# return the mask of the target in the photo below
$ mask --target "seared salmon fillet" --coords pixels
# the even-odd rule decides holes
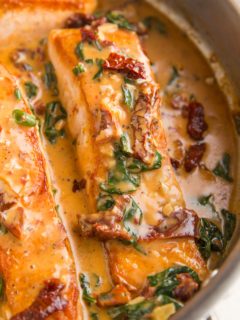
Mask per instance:
[[[51,29],[64,26],[65,20],[69,18],[74,20],[79,19],[78,14],[81,13],[87,14],[93,12],[96,6],[97,0],[22,0],[0,0],[0,40],[10,41],[10,36],[16,37],[24,33],[27,35],[32,34],[36,36],[36,34],[43,35]]]
[[[180,187],[177,181],[168,156],[166,138],[161,120],[159,87],[154,80],[149,61],[143,51],[139,40],[135,32],[120,28],[115,24],[108,23],[102,18],[80,29],[54,30],[49,35],[49,56],[56,70],[62,103],[67,108],[69,129],[74,140],[78,157],[79,168],[85,181],[88,200],[89,214],[79,216],[79,231],[82,236],[94,236],[106,241],[106,249],[108,254],[110,270],[113,281],[118,284],[124,284],[130,290],[139,292],[145,284],[147,275],[158,272],[175,264],[184,264],[195,270],[203,280],[207,273],[206,265],[199,252],[194,240],[198,235],[198,217],[196,213],[185,208],[185,204]]]
[[[78,308],[78,290],[76,282],[75,269],[73,258],[65,230],[57,212],[50,185],[45,161],[39,135],[39,130],[36,118],[32,115],[27,101],[17,82],[1,65],[0,67],[0,173],[0,265],[1,295],[0,312],[4,319],[20,320],[25,319],[79,319],[80,315]]]

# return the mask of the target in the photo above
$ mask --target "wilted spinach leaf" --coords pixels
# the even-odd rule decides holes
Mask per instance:
[[[105,211],[111,209],[115,205],[115,201],[111,195],[109,195],[101,193],[98,198],[97,201],[97,211]]]
[[[200,221],[199,229],[200,237],[198,241],[197,242],[199,250],[204,259],[208,259],[210,256],[212,251],[222,252],[225,246],[224,243],[224,238],[222,233],[218,227],[212,222],[205,218],[201,218]]]
[[[80,283],[80,285],[83,291],[82,292],[82,296],[84,301],[91,305],[92,304],[96,302],[96,300],[91,294],[90,285],[87,276],[85,274],[81,273],[79,277]]]
[[[171,297],[172,297],[173,291],[179,284],[179,281],[176,276],[183,273],[188,273],[193,279],[196,282],[200,285],[201,282],[196,272],[190,268],[186,266],[176,266],[167,269],[159,273],[152,275],[148,276],[148,280],[151,287],[156,287],[156,291],[155,295],[159,296],[160,295],[165,295]]]
[[[118,13],[119,12],[110,11],[106,16],[108,22],[118,25],[119,28],[123,28],[128,30],[132,30],[135,31],[136,29],[136,27],[127,20],[123,15]]]
[[[222,209],[221,212],[222,215],[224,220],[224,234],[225,242],[227,242],[231,240],[232,236],[236,226],[236,215],[232,213],[225,209]]]
[[[61,122],[67,118],[67,114],[61,103],[59,101],[55,101],[47,104],[46,109],[44,127],[44,132],[46,136],[51,143],[55,143],[58,137],[63,136],[65,132]]]
[[[56,96],[57,96],[59,92],[58,91],[57,79],[54,68],[51,62],[49,62],[44,65],[45,71],[44,78],[44,82],[47,89],[51,90],[53,95]]]
[[[220,177],[229,182],[232,182],[233,180],[233,179],[230,175],[230,171],[231,159],[230,155],[228,153],[224,153],[223,158],[218,162],[216,166],[213,170],[213,172],[215,175]]]
[[[147,16],[143,21],[143,23],[148,30],[151,30],[152,28],[156,28],[156,30],[160,33],[165,35],[167,32],[166,26],[158,17],[152,16]]]

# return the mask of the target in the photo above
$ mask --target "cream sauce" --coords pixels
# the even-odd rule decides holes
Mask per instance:
[[[232,177],[234,174],[237,160],[234,152],[235,138],[227,103],[217,84],[207,63],[198,51],[180,30],[164,17],[160,16],[161,21],[165,24],[167,32],[164,36],[153,29],[148,37],[143,39],[143,46],[153,63],[153,69],[160,86],[164,91],[171,75],[172,65],[176,66],[180,71],[181,78],[177,81],[181,91],[188,96],[192,94],[204,105],[206,118],[209,128],[205,140],[207,144],[207,151],[203,160],[207,167],[212,169],[221,158],[224,152],[228,152],[232,159]],[[87,212],[84,191],[73,193],[72,188],[74,179],[81,180],[78,172],[73,142],[68,134],[63,138],[59,138],[55,145],[50,144],[42,133],[43,141],[51,170],[51,174],[53,185],[57,190],[55,197],[59,207],[59,212],[68,233],[74,254],[78,273],[83,272],[92,275],[96,273],[101,277],[101,285],[97,288],[93,288],[94,293],[105,291],[111,288],[111,281],[109,275],[103,247],[99,241],[91,239],[81,240],[76,231],[77,215]],[[199,196],[213,193],[216,208],[231,208],[230,203],[233,185],[197,167],[193,173],[186,174],[182,168],[177,171],[177,176],[188,207],[194,209],[202,216],[214,218],[214,214],[209,206],[201,206],[197,200]],[[28,58],[27,62],[33,66],[34,79],[25,72],[24,73],[15,68],[9,57],[16,49],[23,48],[35,50],[39,45],[40,40],[48,35],[31,32],[22,36],[0,45],[0,63],[6,66],[8,70],[20,78],[22,82],[29,80],[36,81],[40,88],[37,98],[45,103],[56,99],[45,88],[41,80],[43,73],[43,63],[47,61],[47,57],[42,60],[37,55],[34,59]],[[170,154],[174,157],[180,153],[176,149],[176,141],[181,140],[183,148],[191,143],[186,131],[186,120],[180,116],[179,111],[172,108],[166,95],[162,92],[163,96],[162,115],[168,141]],[[130,17],[141,19],[146,16],[156,15],[156,11],[139,0],[138,4],[129,4],[125,10]],[[102,311],[98,311],[101,320],[109,317]],[[105,7],[112,7],[113,1],[103,1]],[[87,310],[85,314],[87,319]]]

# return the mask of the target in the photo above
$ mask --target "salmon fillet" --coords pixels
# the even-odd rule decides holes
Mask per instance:
[[[27,37],[32,34],[36,37],[37,34],[44,35],[52,29],[63,26],[64,22],[67,18],[80,12],[87,14],[93,12],[96,6],[97,2],[96,0],[27,0],[0,0],[0,40],[9,42],[12,36],[14,38],[25,33]]]
[[[138,290],[143,287],[147,274],[161,271],[165,268],[177,263],[188,265],[198,272],[203,279],[206,275],[207,269],[205,263],[201,257],[193,239],[195,235],[198,218],[195,213],[186,209],[181,190],[170,163],[164,130],[161,122],[159,88],[154,80],[148,59],[144,53],[136,33],[119,27],[115,24],[96,22],[94,26],[68,30],[53,30],[49,37],[49,55],[57,74],[61,100],[68,113],[69,130],[74,140],[78,157],[79,169],[86,182],[89,215],[79,217],[79,229],[82,236],[94,236],[107,241],[106,246],[111,274],[115,283],[123,283],[131,290]],[[117,240],[128,241],[128,244],[136,240],[143,246],[146,254],[140,254],[131,246],[127,247]]]
[[[37,317],[41,311],[43,316],[37,319],[45,319],[48,315],[50,319],[77,319],[81,316],[78,304],[78,290],[76,282],[75,268],[73,259],[66,233],[56,209],[47,172],[46,164],[41,146],[38,127],[34,120],[27,102],[16,80],[0,65],[0,171],[0,276],[4,283],[4,292],[0,307],[1,319],[34,319],[33,315]],[[20,123],[19,113],[29,117],[27,125],[31,124],[36,126],[29,127]]]

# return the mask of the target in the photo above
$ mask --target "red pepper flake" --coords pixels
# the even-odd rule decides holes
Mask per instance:
[[[63,311],[67,307],[68,301],[62,297],[61,293],[65,286],[57,279],[52,279],[47,281],[46,281],[44,286],[35,300],[30,307],[19,313],[10,318],[13,320],[43,320],[47,318],[51,315],[58,311]]]
[[[128,78],[133,79],[146,79],[146,74],[144,66],[145,65],[137,60],[131,58],[127,58],[124,56],[117,53],[111,52],[107,60],[104,61],[103,65],[103,69],[107,70],[116,71],[125,74]]]
[[[184,161],[184,167],[186,171],[186,172],[190,172],[198,166],[206,150],[206,144],[204,143],[199,144],[191,145],[187,151],[186,152],[185,158]]]
[[[208,125],[205,121],[204,112],[204,107],[199,103],[195,101],[192,101],[188,106],[188,118],[187,131],[191,138],[195,140],[202,140],[203,138],[203,133],[208,129]]]
[[[74,178],[72,189],[72,190],[75,194],[78,191],[80,191],[86,187],[86,180],[84,179],[82,179],[79,181],[75,179]]]

